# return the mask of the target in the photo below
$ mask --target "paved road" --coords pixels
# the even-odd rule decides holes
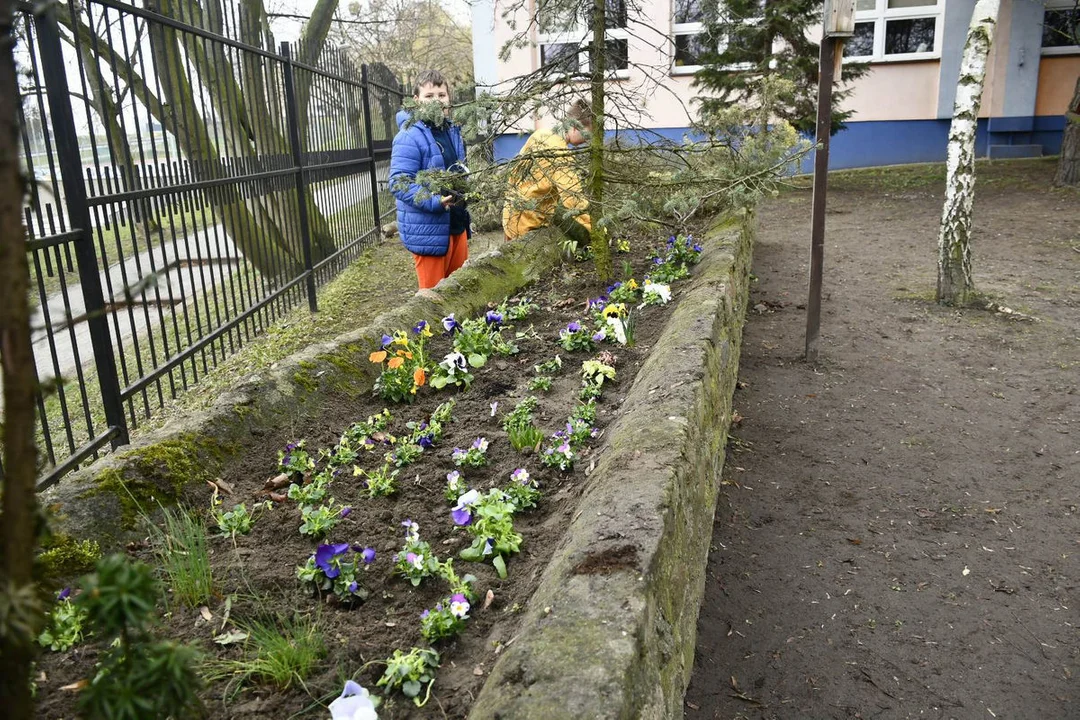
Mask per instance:
[[[176,239],[175,244],[167,231],[165,240],[122,263],[114,265],[101,274],[103,295],[117,303],[125,302],[125,288],[136,286],[142,278],[157,277],[156,283],[134,298],[137,305],[122,306],[108,316],[110,336],[117,356],[127,346],[133,335],[144,337],[148,326],[155,332],[160,322],[158,309],[172,328],[171,309],[180,298],[192,298],[214,288],[241,266],[235,246],[221,225],[217,224]],[[43,306],[36,308],[32,318],[34,350],[39,378],[43,381],[57,376],[72,377],[78,364],[84,366],[94,361],[81,284],[67,287],[67,303],[62,292],[54,293]],[[371,190],[365,183],[350,189],[348,198],[336,192],[339,185],[318,188],[315,199],[322,212],[328,216],[368,199]],[[176,320],[181,336],[187,338],[187,332],[181,313]],[[193,308],[190,320],[192,338],[198,337]],[[55,329],[52,344],[46,329],[50,326]],[[73,323],[64,322],[70,313]],[[170,272],[159,272],[166,267],[171,267]],[[170,342],[170,352],[177,351]]]

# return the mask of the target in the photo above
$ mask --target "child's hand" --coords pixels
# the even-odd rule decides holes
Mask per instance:
[[[441,203],[444,209],[448,209],[455,204],[456,200],[457,199],[450,195],[445,195],[441,197]]]

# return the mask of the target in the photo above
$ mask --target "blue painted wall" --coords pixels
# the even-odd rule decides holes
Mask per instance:
[[[831,139],[829,169],[843,169],[925,162],[945,162],[950,119],[927,120],[849,122],[845,129]],[[978,122],[976,141],[976,156],[985,158],[989,141],[1002,145],[1038,144],[1042,146],[1044,154],[1056,154],[1060,149],[1065,122],[1063,115],[1019,118],[994,118],[991,123],[984,119]],[[527,140],[528,135],[503,135],[495,140],[495,151],[497,159],[507,159],[517,154]],[[681,140],[688,128],[661,128],[649,132],[675,142]],[[802,171],[811,172],[813,167],[813,152],[802,163]]]

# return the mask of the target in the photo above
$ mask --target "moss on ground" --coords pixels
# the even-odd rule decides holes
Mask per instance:
[[[90,572],[102,556],[102,552],[98,542],[91,540],[79,541],[67,534],[58,534],[51,537],[43,551],[37,557],[36,575],[47,586],[60,581]]]

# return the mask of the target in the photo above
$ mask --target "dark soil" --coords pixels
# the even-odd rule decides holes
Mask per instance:
[[[543,467],[536,456],[514,452],[501,428],[502,417],[522,398],[535,393],[541,399],[536,424],[548,435],[561,428],[578,401],[581,362],[597,354],[568,353],[556,344],[559,330],[571,320],[591,320],[584,310],[587,299],[601,293],[588,264],[566,267],[524,294],[542,307],[513,329],[529,334],[516,340],[521,352],[513,357],[493,357],[484,368],[473,370],[475,381],[469,391],[422,389],[413,405],[390,405],[375,397],[334,397],[312,413],[282,417],[279,426],[253,439],[244,460],[222,477],[236,489],[225,505],[244,500],[250,506],[267,498],[260,492],[266,479],[276,474],[277,452],[289,441],[305,439],[309,450],[333,446],[347,426],[389,407],[394,419],[389,432],[406,434],[405,422],[426,419],[438,404],[453,396],[458,401],[442,441],[400,472],[396,496],[369,500],[359,478],[340,477],[330,489],[337,501],[354,508],[323,542],[344,542],[376,548],[377,560],[362,580],[371,597],[353,610],[319,600],[301,588],[294,574],[319,543],[299,535],[300,513],[291,501],[279,503],[259,518],[249,536],[212,540],[215,580],[220,596],[207,605],[212,618],[208,623],[199,609],[172,605],[164,619],[164,633],[202,648],[209,659],[241,658],[241,646],[216,646],[211,638],[223,628],[226,598],[232,596],[232,618],[315,613],[329,653],[317,672],[287,691],[216,681],[203,693],[208,718],[251,718],[328,717],[324,705],[339,693],[345,678],[354,678],[375,695],[384,660],[395,650],[427,645],[420,635],[419,614],[448,596],[446,583],[433,577],[416,588],[393,573],[394,557],[405,541],[401,521],[412,519],[440,558],[455,557],[472,539],[450,521],[450,504],[443,495],[453,447],[468,447],[478,435],[490,439],[487,467],[461,470],[470,487],[480,489],[508,484],[511,471],[524,466],[540,483],[543,495],[538,508],[515,517],[515,529],[525,537],[521,553],[507,560],[509,577],[501,581],[491,565],[455,560],[457,575],[476,574],[476,602],[465,632],[453,641],[437,645],[443,659],[429,704],[420,711],[399,695],[383,704],[379,717],[464,717],[502,647],[514,640],[519,614],[527,605],[572,516],[590,468],[590,449],[583,450],[572,473]],[[661,331],[673,304],[639,310],[635,346],[602,345],[617,357],[618,382],[600,399],[597,426],[602,432],[614,419],[638,369]],[[91,674],[96,651],[92,643],[67,654],[45,654],[39,666],[48,679],[39,683],[39,717],[71,718],[75,694],[57,689]],[[535,375],[533,367],[559,354],[565,362],[549,393],[528,392],[526,386]],[[439,333],[428,342],[429,357],[436,363],[450,350],[450,340]],[[616,261],[631,260],[639,281],[649,248],[644,243],[630,256],[617,256]],[[210,505],[210,487],[190,499],[197,508]],[[382,465],[382,450],[359,463],[367,469]],[[145,547],[134,554],[152,563],[153,553]],[[489,608],[480,609],[490,589],[495,597]],[[591,567],[580,572],[606,572],[605,568]],[[498,411],[492,416],[491,403],[498,401]],[[603,433],[592,445],[602,445]]]
[[[685,718],[1070,718],[1080,717],[1080,601],[1076,598],[1080,546],[1080,192],[1049,189],[1055,160],[978,166],[973,253],[976,286],[1005,305],[1039,319],[1035,323],[984,311],[943,308],[932,303],[936,269],[936,231],[944,190],[941,165],[835,175],[830,184],[820,362],[810,366],[803,359],[811,192],[788,192],[761,208],[753,287],[735,405],[743,418],[732,434],[699,622],[694,675],[686,699]]]

